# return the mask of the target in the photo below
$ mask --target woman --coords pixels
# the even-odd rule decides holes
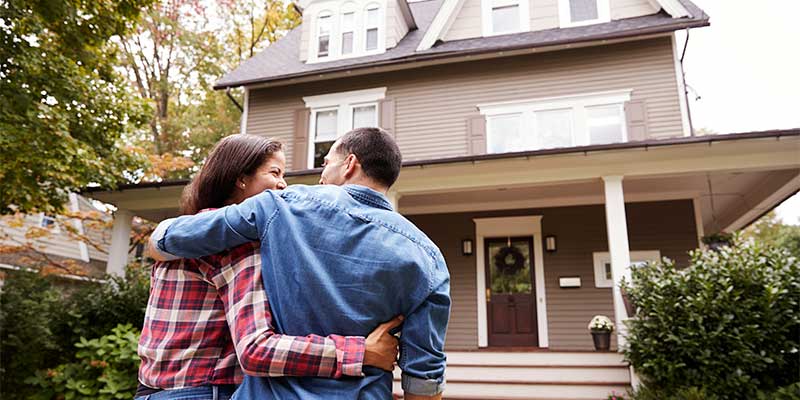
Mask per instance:
[[[216,255],[193,260],[183,259],[157,263],[153,266],[151,291],[139,348],[142,361],[139,372],[140,383],[136,398],[150,400],[173,399],[229,399],[243,374],[259,376],[308,376],[338,378],[344,376],[360,376],[363,364],[390,370],[397,355],[397,340],[387,332],[400,324],[400,317],[381,325],[366,338],[334,335],[324,337],[313,335],[302,337],[274,333],[268,302],[261,279],[259,243],[251,243]],[[182,208],[185,215],[240,202],[267,189],[282,189],[286,187],[284,179],[285,157],[280,143],[252,135],[234,135],[221,140],[214,148],[200,171],[185,191]]]

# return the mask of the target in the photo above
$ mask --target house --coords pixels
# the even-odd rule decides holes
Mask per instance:
[[[60,215],[48,215],[43,213],[23,215],[21,220],[15,222],[13,218],[0,220],[0,246],[18,249],[14,251],[0,252],[0,270],[12,271],[36,267],[40,268],[55,264],[72,269],[74,273],[53,269],[57,275],[69,281],[85,281],[103,276],[108,260],[108,249],[111,243],[111,227],[112,217],[94,206],[88,198],[70,192],[67,210],[71,213],[82,214],[87,217],[83,219]],[[33,238],[29,236],[33,228],[38,230]],[[136,255],[135,251],[130,254],[131,258]]]
[[[800,129],[704,136],[693,136],[687,106],[676,31],[707,26],[710,17],[688,0],[310,0],[301,2],[304,23],[217,82],[217,89],[244,87],[245,97],[241,133],[275,137],[286,144],[290,183],[316,184],[322,157],[336,138],[356,126],[380,125],[394,135],[404,155],[404,167],[390,197],[396,209],[424,230],[441,248],[451,271],[453,304],[446,344],[449,362],[447,398],[549,398],[598,399],[636,383],[636,377],[617,352],[595,352],[586,324],[597,314],[609,315],[620,329],[612,341],[612,351],[624,344],[624,320],[628,318],[618,283],[629,274],[630,264],[667,257],[684,266],[704,235],[741,229],[800,189]],[[122,186],[118,191],[94,191],[88,195],[118,206],[114,229],[123,237],[133,214],[156,221],[175,214],[184,181]]]

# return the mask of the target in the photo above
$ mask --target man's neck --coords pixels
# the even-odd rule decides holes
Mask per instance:
[[[357,185],[366,187],[382,194],[386,195],[388,191],[388,188],[382,185],[376,183],[370,179],[353,179],[345,182],[344,185]]]

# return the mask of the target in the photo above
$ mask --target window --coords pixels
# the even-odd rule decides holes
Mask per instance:
[[[309,125],[311,141],[309,152],[309,165],[313,168],[321,167],[328,152],[336,139],[354,128],[374,126],[378,126],[378,101],[385,97],[386,87],[380,88],[304,97],[305,104],[311,109],[311,120]]]
[[[500,153],[623,142],[627,140],[624,110],[624,102],[630,101],[630,90],[585,95],[534,100],[524,102],[483,105],[478,106],[481,112],[487,118],[487,152],[492,153]]]
[[[323,14],[318,17],[318,47],[317,56],[321,58],[326,57],[330,54],[330,44],[331,24],[332,14]]]
[[[521,0],[482,0],[483,28],[483,35],[487,36],[512,33],[524,31],[528,31],[530,26],[529,17],[529,1]]]
[[[579,26],[605,22],[610,22],[610,11],[609,0],[559,0],[559,16],[562,27]]]
[[[613,288],[614,282],[611,267],[610,253],[606,252],[593,252],[594,267],[595,287],[600,288]],[[631,265],[639,265],[654,261],[659,261],[661,257],[659,249],[651,251],[634,251],[630,252]]]
[[[59,228],[56,220],[54,216],[49,215],[45,214],[41,214],[39,225],[42,228],[48,229],[53,231],[57,231]]]
[[[342,15],[342,34],[341,51],[342,55],[348,55],[353,53],[354,47],[355,16],[355,12],[347,12]]]
[[[365,51],[375,51],[378,47],[378,31],[380,22],[378,6],[374,5],[366,10],[365,35]]]

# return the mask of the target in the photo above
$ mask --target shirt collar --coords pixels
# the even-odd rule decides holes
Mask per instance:
[[[344,190],[348,192],[353,198],[361,203],[374,207],[385,209],[393,212],[393,208],[385,195],[367,187],[359,185],[351,185],[343,185]]]

